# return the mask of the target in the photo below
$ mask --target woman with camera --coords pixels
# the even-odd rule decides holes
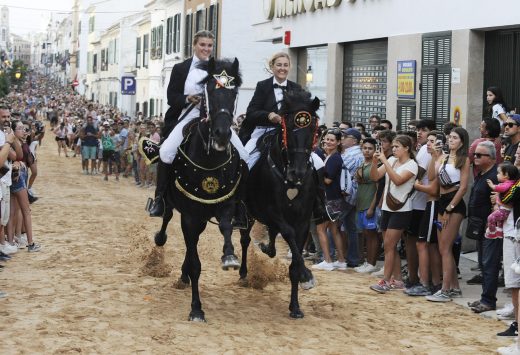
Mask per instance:
[[[402,280],[400,259],[396,248],[404,230],[410,223],[412,215],[412,201],[410,197],[413,193],[413,187],[418,171],[418,166],[414,159],[413,142],[409,136],[399,134],[392,142],[393,157],[388,159],[380,152],[375,152],[370,171],[370,179],[376,181],[385,176],[385,187],[383,195],[382,213],[380,227],[383,233],[385,258],[384,263],[384,277],[376,284],[369,287],[379,293],[385,293],[393,289],[404,289],[404,284]],[[378,167],[378,160],[383,164]]]

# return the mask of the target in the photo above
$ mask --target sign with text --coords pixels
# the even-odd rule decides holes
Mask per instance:
[[[398,98],[405,99],[415,99],[415,93],[416,71],[416,60],[407,60],[405,61],[397,61],[397,94]]]
[[[121,79],[121,94],[124,95],[135,95],[136,93],[136,81],[135,77],[125,76],[124,75]]]

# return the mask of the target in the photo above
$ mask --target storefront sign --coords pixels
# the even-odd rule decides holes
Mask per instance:
[[[276,17],[278,18],[295,15],[307,12],[314,12],[320,9],[336,7],[340,5],[342,0],[263,0],[264,16],[270,20]],[[350,2],[355,2],[355,0],[347,0]]]
[[[397,94],[398,98],[405,99],[415,99],[415,90],[416,68],[416,60],[408,60],[406,61],[397,61],[397,84],[398,82]]]

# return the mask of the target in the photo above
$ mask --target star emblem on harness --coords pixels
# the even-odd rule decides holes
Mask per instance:
[[[227,89],[231,89],[235,87],[235,86],[231,84],[233,80],[234,82],[235,77],[231,76],[230,77],[224,69],[220,74],[214,74],[213,76],[217,82],[217,88],[222,87],[226,88]]]

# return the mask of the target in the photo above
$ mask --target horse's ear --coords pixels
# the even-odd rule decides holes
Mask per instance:
[[[214,57],[211,57],[208,62],[208,68],[207,72],[210,73],[214,73],[215,69],[215,61]]]
[[[319,107],[320,107],[320,103],[321,103],[318,97],[315,96],[315,97],[311,104],[312,106],[312,108],[314,112],[318,111]]]
[[[235,56],[235,58],[232,65],[232,69],[234,73],[238,73],[239,69],[239,62],[237,58]]]

